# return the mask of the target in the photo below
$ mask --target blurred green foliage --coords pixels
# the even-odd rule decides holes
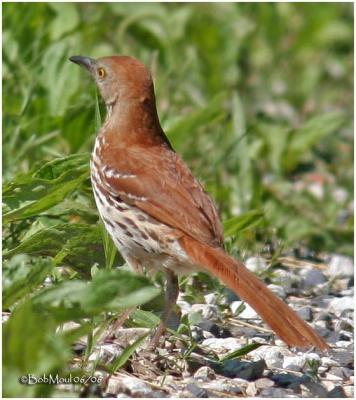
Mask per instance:
[[[88,76],[67,60],[69,56],[79,54],[97,57],[114,54],[128,54],[145,62],[153,73],[161,122],[174,147],[183,157],[216,201],[225,224],[227,249],[238,256],[262,252],[268,243],[276,251],[290,252],[296,248],[306,248],[314,252],[338,252],[351,255],[353,250],[353,210],[351,205],[353,188],[353,11],[351,3],[204,3],[84,3],[5,3],[3,7],[3,185],[4,309],[13,313],[4,326],[4,396],[48,396],[53,388],[17,385],[19,373],[69,372],[70,345],[78,336],[89,333],[89,344],[98,339],[93,330],[108,321],[118,305],[122,284],[128,278],[125,271],[111,271],[120,261],[100,225],[91,192],[88,171],[88,161],[98,123],[96,91]],[[148,281],[131,276],[132,304],[141,304],[158,294]],[[84,331],[65,335],[57,330],[65,320],[78,322]],[[134,347],[114,364],[120,367]],[[101,295],[111,281],[107,297]],[[95,301],[98,307],[92,308],[86,303]],[[92,297],[81,296],[89,291]]]

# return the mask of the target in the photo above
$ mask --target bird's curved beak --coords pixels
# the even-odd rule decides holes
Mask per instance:
[[[96,60],[89,57],[83,56],[72,56],[68,59],[71,61],[83,67],[89,71],[91,73],[92,73],[96,64]]]

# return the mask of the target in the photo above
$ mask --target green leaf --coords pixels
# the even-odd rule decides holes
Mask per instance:
[[[227,354],[227,355],[219,359],[219,362],[223,363],[224,361],[231,360],[238,358],[240,358],[245,355],[258,348],[264,345],[265,344],[259,343],[251,343],[253,344],[249,344],[239,349]]]
[[[251,210],[246,212],[241,215],[234,217],[223,222],[225,237],[235,236],[236,234],[245,230],[254,228],[259,225],[263,222],[264,214],[261,210]]]
[[[161,291],[157,288],[152,286],[146,277],[133,275],[127,271],[109,270],[98,272],[90,283],[86,283],[78,280],[65,281],[51,287],[43,290],[34,297],[35,304],[48,311],[59,321],[64,321],[94,316],[106,311],[116,311],[132,307],[143,304],[155,297]]]
[[[16,247],[4,252],[4,258],[8,258],[18,254],[24,253],[33,256],[50,256],[55,257],[53,261],[55,265],[68,265],[76,269],[80,269],[88,275],[90,274],[90,268],[93,264],[104,265],[105,258],[101,238],[101,225],[73,224],[65,223],[39,229],[32,234],[27,233],[22,242]]]
[[[77,11],[76,5],[71,3],[49,3],[50,7],[56,12],[56,16],[50,25],[50,31],[52,39],[56,40],[66,33],[73,29],[78,25],[79,21],[79,15]]]
[[[36,376],[51,373],[59,373],[71,355],[69,347],[56,332],[56,325],[51,315],[41,313],[30,300],[16,308],[10,318],[3,326],[3,354],[4,376],[8,379],[4,380],[3,395],[6,397],[49,397],[49,394],[52,389],[50,385],[21,385],[18,380],[23,374],[32,374]]]
[[[149,332],[145,334],[139,338],[132,344],[126,347],[122,354],[116,358],[113,362],[109,367],[109,370],[112,375],[114,373],[124,365],[136,350],[136,349],[140,347],[140,346],[148,336],[151,333]]]
[[[23,256],[15,256],[14,258],[4,264],[3,269],[3,309],[7,309],[13,305],[17,301],[33,291],[37,287],[42,284],[46,276],[48,276],[52,269],[52,264],[49,260],[43,259],[36,260],[33,264],[30,263],[28,258]]]
[[[286,170],[289,171],[293,170],[308,151],[324,137],[336,132],[341,127],[345,121],[345,114],[340,112],[330,112],[328,113],[316,116],[304,123],[302,127],[290,133],[289,139],[286,150],[283,154],[283,165]]]
[[[165,124],[165,130],[170,140],[176,145],[177,145],[186,137],[191,135],[193,131],[203,126],[205,126],[211,121],[215,119],[219,116],[223,116],[227,114],[226,110],[223,109],[223,104],[228,95],[224,92],[217,95],[205,106],[183,117],[179,117],[175,119],[172,119]]]
[[[148,311],[140,310],[135,310],[130,316],[130,320],[132,321],[134,326],[144,327],[145,328],[154,329],[160,322],[160,318],[158,317],[153,313]]]
[[[70,193],[79,188],[84,181],[89,177],[88,154],[80,154],[51,161],[36,171],[28,174],[17,177],[3,188],[3,202],[12,210],[3,215],[3,222],[5,223],[30,217],[40,213],[50,208],[64,200]]]
[[[117,249],[114,243],[106,229],[104,225],[102,224],[101,223],[101,228],[103,244],[104,248],[105,256],[105,264],[107,269],[112,269],[117,253]]]

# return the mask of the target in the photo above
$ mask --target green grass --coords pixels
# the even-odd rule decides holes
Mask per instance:
[[[64,376],[71,368],[82,374],[89,367],[85,356],[81,367],[70,367],[72,342],[85,334],[96,342],[95,329],[106,325],[118,310],[152,300],[146,307],[147,311],[160,311],[156,288],[149,280],[113,268],[123,262],[99,223],[89,181],[88,160],[98,125],[99,109],[93,82],[78,68],[68,61],[69,56],[79,54],[97,57],[113,54],[129,54],[145,62],[153,73],[161,122],[174,147],[183,157],[216,201],[224,223],[227,249],[238,257],[262,253],[268,244],[275,253],[288,253],[305,248],[313,254],[334,252],[353,255],[353,211],[351,206],[353,187],[353,8],[347,3],[209,4],[36,3],[3,4],[3,285],[3,309],[12,313],[4,328],[4,396],[50,396],[55,388],[44,385],[26,386],[16,383],[21,374],[58,372]],[[200,291],[183,284],[188,296],[195,302],[201,297]],[[72,331],[58,330],[71,320],[80,326]],[[202,284],[208,289],[216,288],[217,282],[205,277]],[[320,196],[313,194],[310,183],[320,183]],[[133,347],[114,366],[122,366]],[[336,191],[343,193],[337,200]]]

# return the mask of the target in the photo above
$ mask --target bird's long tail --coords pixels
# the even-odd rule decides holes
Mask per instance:
[[[252,273],[240,262],[234,259],[228,255],[221,249],[208,246],[188,237],[183,237],[181,240],[181,245],[194,262],[205,270],[218,278],[238,295],[242,299],[248,303],[288,346],[294,346],[302,348],[313,346],[322,350],[328,349],[328,345],[321,336],[320,336],[287,305],[269,290],[265,284]]]

